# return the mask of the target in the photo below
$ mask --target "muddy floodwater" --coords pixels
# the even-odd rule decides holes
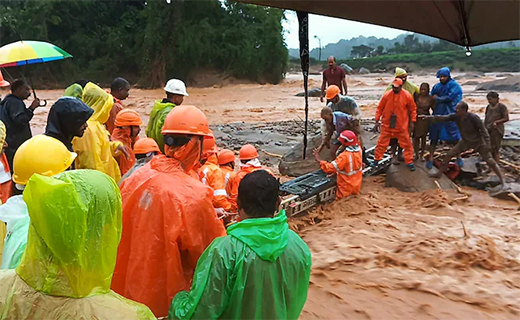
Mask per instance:
[[[492,199],[483,191],[464,189],[467,195],[452,191],[433,190],[421,193],[404,193],[384,186],[384,175],[364,180],[360,195],[319,207],[303,217],[289,219],[291,227],[298,232],[308,244],[313,256],[313,267],[308,298],[301,319],[520,319],[520,212],[515,202]],[[183,104],[197,105],[206,113],[211,124],[233,132],[235,125],[226,129],[225,124],[245,122],[253,128],[255,124],[291,120],[296,132],[301,133],[304,111],[303,98],[294,95],[302,91],[301,75],[290,75],[280,85],[241,84],[203,88],[188,88],[189,95]],[[393,77],[388,73],[348,77],[349,94],[357,100],[365,118],[373,118],[378,100]],[[132,89],[125,104],[139,112],[146,124],[154,101],[163,98],[164,91]],[[273,140],[272,144],[283,150],[284,145],[302,138],[299,134],[291,135],[291,128],[285,124],[283,128],[269,129],[269,125],[259,125],[264,135]],[[462,79],[464,98],[469,104],[470,111],[483,115],[487,103],[484,91],[475,91],[476,85],[465,85]],[[501,101],[509,107],[511,120],[520,118],[520,92],[500,92]],[[44,131],[48,108],[38,108],[31,124],[34,135]],[[320,108],[324,106],[317,98],[309,98],[310,119],[319,119]],[[64,90],[40,90],[37,95],[52,104]],[[420,76],[412,75],[408,79],[418,85],[424,81],[433,85],[438,81],[432,73]],[[496,80],[497,74],[487,74],[471,79],[473,83]],[[320,87],[320,76],[311,76],[310,87]],[[269,161],[268,165],[276,167],[276,163]]]

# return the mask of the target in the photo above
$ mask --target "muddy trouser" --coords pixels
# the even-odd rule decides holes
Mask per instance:
[[[403,154],[407,165],[413,163],[413,149],[411,139],[408,130],[402,131],[395,131],[390,129],[382,128],[381,131],[380,137],[379,137],[375,151],[375,160],[380,162],[389,145],[392,138],[396,138],[400,147],[404,149]]]
[[[491,144],[491,152],[494,154],[498,154],[501,147],[501,145],[503,138],[503,134],[501,134],[498,130],[490,129],[492,130],[488,130],[490,136]]]
[[[496,162],[493,157],[491,153],[491,149],[486,144],[482,143],[475,147],[468,145],[465,141],[461,139],[452,149],[448,151],[444,159],[443,163],[448,163],[450,159],[454,157],[458,157],[461,153],[470,149],[477,151],[486,163],[490,166],[496,165]]]

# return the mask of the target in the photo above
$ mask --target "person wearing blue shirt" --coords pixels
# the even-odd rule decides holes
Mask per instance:
[[[456,105],[462,100],[462,88],[451,76],[450,69],[447,67],[443,67],[437,71],[437,78],[439,78],[439,83],[436,84],[431,91],[431,94],[436,102],[433,115],[447,115],[454,114]],[[449,142],[458,142],[461,138],[459,131],[455,122],[451,121],[449,122],[439,122],[431,124],[429,133],[430,141],[430,151],[429,160],[426,165],[428,169],[431,169],[433,165],[433,156],[437,144],[439,140]],[[462,161],[459,157],[456,162],[459,166],[463,165]]]

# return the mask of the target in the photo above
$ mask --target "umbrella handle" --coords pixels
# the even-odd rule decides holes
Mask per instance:
[[[47,100],[42,100],[44,101],[40,101],[39,107],[45,107],[47,104]]]

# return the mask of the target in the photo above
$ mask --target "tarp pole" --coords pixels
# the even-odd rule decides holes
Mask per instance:
[[[308,84],[309,62],[309,49],[308,26],[308,13],[306,12],[297,11],[297,15],[299,24],[299,38],[300,52],[301,66],[303,75],[304,85],[305,111],[305,127],[303,143],[303,159],[307,158],[306,157],[307,146],[308,142],[307,138],[308,130]]]

